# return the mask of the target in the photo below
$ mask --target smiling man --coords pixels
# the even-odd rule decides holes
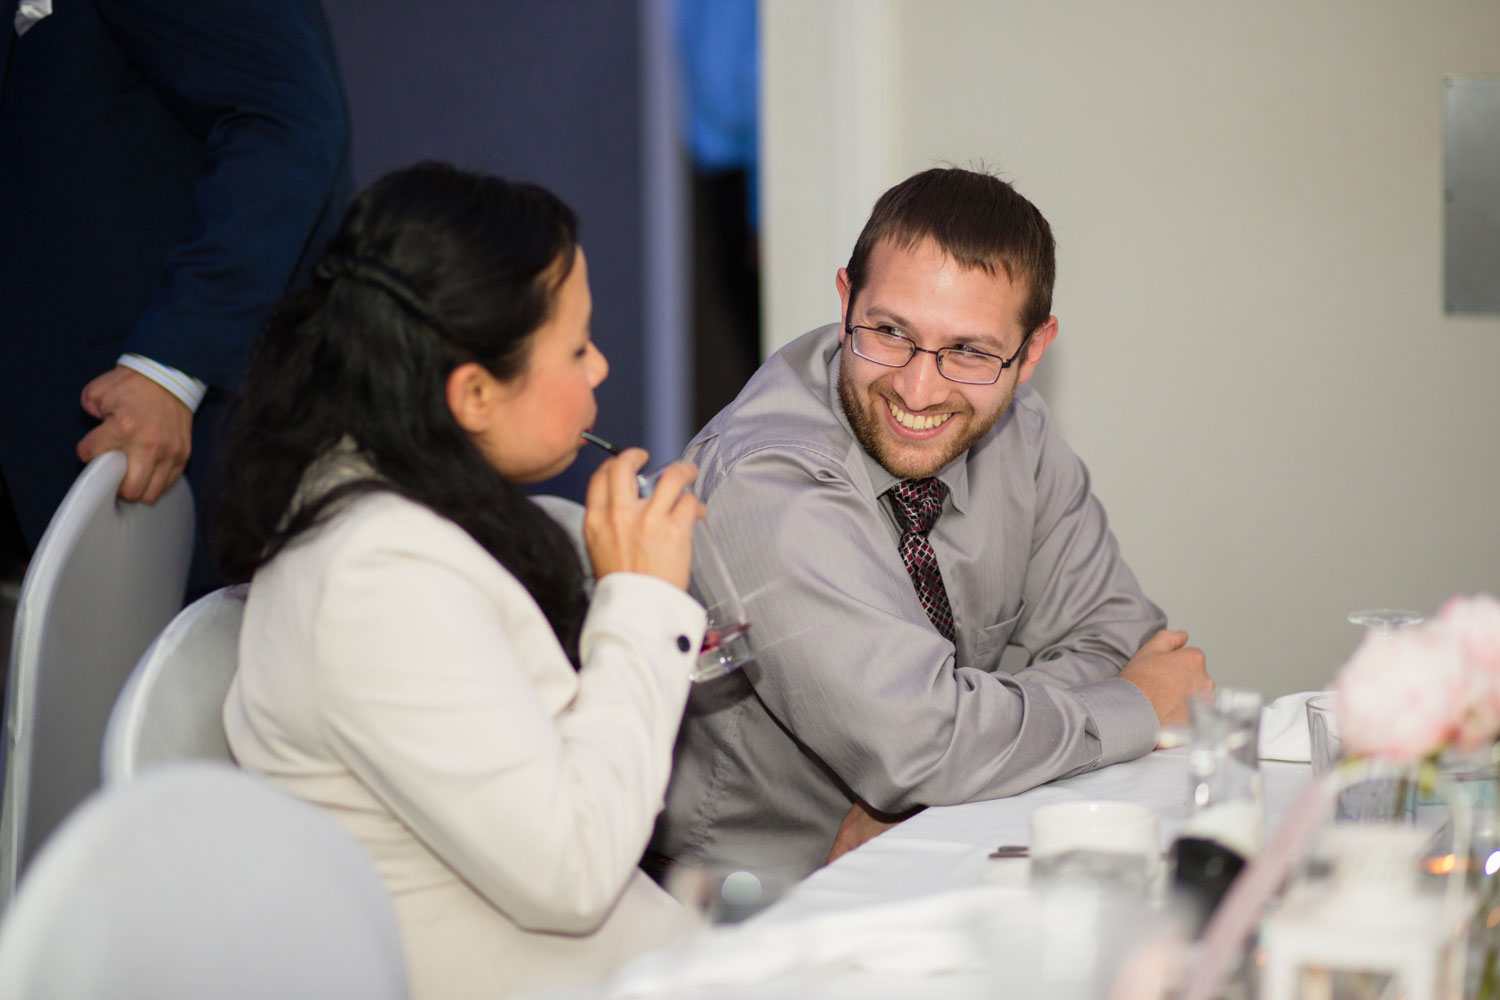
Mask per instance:
[[[1050,307],[1056,257],[1050,227],[1034,206],[999,179],[963,169],[935,169],[916,175],[882,195],[836,283],[843,321],[805,334],[768,360],[738,397],[689,446],[709,520],[746,598],[759,660],[727,679],[695,689],[678,741],[673,778],[647,861],[739,866],[798,878],[918,808],[1013,794],[1050,780],[1141,755],[1154,747],[1160,725],[1185,721],[1187,695],[1213,687],[1201,655],[1147,598],[1121,558],[1084,466],[1057,434],[1029,381],[1059,329]]]

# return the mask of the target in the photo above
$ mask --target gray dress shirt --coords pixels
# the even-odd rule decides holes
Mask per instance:
[[[857,798],[886,812],[1010,795],[1053,779],[1139,756],[1154,746],[1158,719],[1146,696],[1116,675],[1141,644],[1166,623],[1123,561],[1083,464],[1051,427],[1043,400],[1025,384],[988,435],[938,473],[950,492],[931,536],[957,624],[954,643],[938,634],[919,603],[897,548],[900,533],[884,491],[897,482],[856,441],[837,400],[839,340],[832,324],[803,335],[766,362],[740,395],[689,445],[709,523],[746,599],[758,659],[735,675],[695,687],[676,746],[673,776],[652,849],[683,862],[737,866],[799,879],[824,862],[842,818]]]

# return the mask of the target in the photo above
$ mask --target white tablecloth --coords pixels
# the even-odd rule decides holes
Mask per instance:
[[[998,845],[1028,843],[1028,816],[1038,805],[1074,799],[1124,800],[1147,804],[1158,810],[1163,849],[1174,839],[1188,812],[1187,750],[1174,749],[1053,783],[1008,798],[926,810],[811,875],[770,908],[743,924],[709,929],[679,946],[640,958],[603,989],[567,994],[579,998],[686,997],[732,1000],[765,997],[871,998],[1032,996],[1045,980],[1048,997],[1064,996],[1052,982],[1060,964],[1085,962],[1094,930],[1066,923],[1061,934],[1026,888],[1026,860],[993,861],[986,856]],[[1262,760],[1267,830],[1273,830],[1310,771],[1305,764]],[[1092,995],[1082,986],[1074,995]]]
[[[811,876],[777,905],[778,916],[795,916],[831,907],[864,906],[980,884],[986,876],[995,877],[994,866],[1007,863],[987,860],[988,853],[1000,844],[1026,844],[1029,839],[1028,822],[1031,811],[1048,803],[1082,799],[1130,801],[1149,805],[1159,812],[1162,848],[1169,846],[1188,815],[1190,785],[1187,773],[1187,749],[1157,751],[1144,757],[1042,786],[1012,797],[925,810]],[[1261,760],[1265,794],[1267,830],[1272,829],[1310,772],[1306,765]]]

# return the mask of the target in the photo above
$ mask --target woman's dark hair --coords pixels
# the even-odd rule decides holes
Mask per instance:
[[[259,567],[356,496],[382,489],[410,498],[458,524],[523,583],[542,609],[575,667],[585,602],[580,562],[566,532],[488,463],[448,409],[445,386],[450,372],[465,362],[478,362],[500,380],[524,373],[534,331],[549,318],[558,288],[573,266],[578,235],[575,215],[545,189],[427,162],[386,175],[357,197],[314,270],[311,283],[289,295],[276,309],[257,347],[246,391],[230,440],[217,548],[221,568],[230,582],[247,581]],[[293,499],[309,465],[348,438],[372,465],[376,475],[345,483],[292,508]]]

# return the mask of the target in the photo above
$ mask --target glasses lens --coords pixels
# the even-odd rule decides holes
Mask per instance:
[[[950,350],[940,352],[940,369],[942,374],[951,380],[968,383],[987,384],[996,381],[1002,369],[1003,360],[962,350]]]
[[[909,361],[913,354],[913,344],[906,337],[861,327],[854,327],[853,333],[855,353],[871,361],[893,367],[901,367]]]

